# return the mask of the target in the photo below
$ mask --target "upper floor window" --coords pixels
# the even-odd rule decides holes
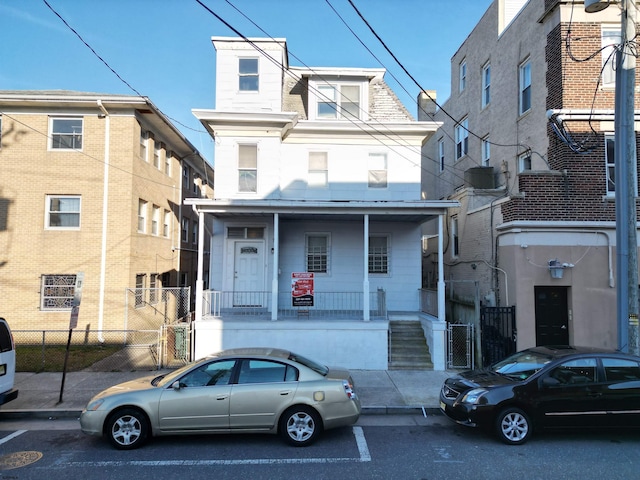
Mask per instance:
[[[51,118],[50,126],[51,132],[51,149],[82,149],[83,129],[83,118]]]
[[[189,219],[184,217],[183,216],[181,223],[181,238],[182,242],[188,242],[189,240]]]
[[[258,91],[259,83],[258,60],[257,58],[239,58],[239,91]]]
[[[356,84],[323,84],[317,86],[317,119],[357,119],[361,118],[360,110],[361,112],[361,86]]]
[[[521,172],[531,170],[532,167],[531,152],[526,152],[518,156],[518,172]]]
[[[440,172],[444,171],[445,167],[445,146],[444,141],[442,138],[438,140],[438,154],[439,170]]]
[[[147,213],[147,202],[139,198],[138,211],[138,232],[142,233],[146,233]]]
[[[238,172],[238,191],[253,193],[257,192],[257,145],[239,145]]]
[[[184,189],[188,189],[189,187],[191,174],[190,169],[188,166],[184,165],[183,168],[183,187]]]
[[[147,161],[148,141],[149,137],[149,133],[145,131],[141,131],[140,137],[139,154],[140,158],[146,162]]]
[[[483,138],[482,141],[482,165],[485,166],[489,166],[490,164],[490,149],[491,145],[490,140],[488,135],[487,137]]]
[[[169,176],[171,175],[171,164],[173,156],[173,153],[169,150],[167,150],[165,154],[164,173]]]
[[[388,245],[389,241],[388,236],[369,236],[369,243],[368,266],[368,272],[371,274],[389,274],[389,247]]]
[[[602,25],[601,40],[602,73],[601,84],[606,87],[615,87],[615,76],[616,56],[617,46],[622,43],[620,27],[608,26]]]
[[[451,253],[451,257],[454,258],[458,257],[459,253],[459,234],[458,227],[459,229],[458,221],[458,217],[456,216],[451,217],[450,230]]]
[[[42,275],[41,280],[41,310],[70,310],[73,306],[76,282],[76,275],[56,274]]]
[[[162,158],[162,152],[165,148],[163,143],[161,142],[156,142],[158,141],[154,142],[154,166],[159,169],[163,168],[161,162]]]
[[[80,227],[80,218],[81,196],[69,196],[47,195],[46,200],[46,212],[45,227],[51,229],[76,229]]]
[[[307,272],[324,273],[329,273],[329,258],[330,236],[327,234],[308,234],[305,239],[306,261]]]
[[[469,119],[465,118],[456,125],[455,130],[456,154],[456,160],[460,159],[468,153],[468,138],[469,134],[468,125],[468,120]]]
[[[151,231],[152,235],[159,235],[160,221],[160,207],[156,205],[153,205],[152,210],[152,226]]]
[[[198,223],[197,221],[193,221],[192,228],[192,242],[193,244],[197,244],[198,242]]]
[[[521,64],[519,68],[519,114],[523,114],[527,112],[531,109],[532,102],[531,93],[531,65],[530,60],[527,60]]]
[[[308,163],[308,185],[312,187],[325,187],[328,183],[328,167],[327,152],[309,152]]]
[[[491,94],[490,90],[491,84],[491,67],[488,62],[482,69],[482,106],[483,108],[489,105],[491,98]]]
[[[615,170],[615,133],[607,133],[604,138],[605,140],[605,156],[606,178],[606,195],[611,197],[615,196],[616,185]],[[637,176],[636,176],[633,189],[634,195],[637,196],[638,188]]]
[[[386,154],[376,153],[369,153],[369,163],[368,186],[370,188],[387,188],[387,159]]]
[[[163,232],[163,236],[168,238],[170,233],[171,217],[171,212],[168,210],[164,210]]]
[[[459,68],[459,92],[463,92],[464,91],[466,87],[467,75],[467,67],[466,60],[464,60],[460,63]]]

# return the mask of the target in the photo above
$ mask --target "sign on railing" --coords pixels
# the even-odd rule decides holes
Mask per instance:
[[[314,273],[304,272],[292,272],[291,276],[292,294],[292,307],[310,307],[314,306]]]

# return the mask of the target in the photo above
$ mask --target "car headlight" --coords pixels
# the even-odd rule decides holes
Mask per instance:
[[[88,411],[97,411],[104,402],[104,399],[101,398],[90,402],[87,406],[86,409]]]
[[[475,388],[466,393],[463,397],[462,400],[463,403],[476,404],[479,400],[488,390],[481,388]]]

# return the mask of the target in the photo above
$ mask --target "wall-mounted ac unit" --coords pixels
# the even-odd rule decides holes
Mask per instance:
[[[468,186],[479,189],[495,189],[495,179],[494,168],[490,166],[485,167],[474,167],[467,169],[464,173],[465,184]]]

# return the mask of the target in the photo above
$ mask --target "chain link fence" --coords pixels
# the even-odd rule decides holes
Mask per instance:
[[[168,325],[191,320],[190,303],[190,287],[165,287],[161,288],[127,288],[125,294],[125,330],[141,330],[158,329],[163,325]]]
[[[447,368],[462,369],[470,369],[474,367],[474,328],[473,324],[457,324],[449,323],[447,329],[448,344],[447,359]]]
[[[71,331],[71,339],[69,330],[13,330],[16,347],[16,372],[62,372],[68,344],[67,371],[101,371],[105,372],[154,370],[166,368],[176,368],[191,361],[191,323],[185,322],[176,324],[163,326],[154,330],[115,330],[91,331],[75,330]]]

